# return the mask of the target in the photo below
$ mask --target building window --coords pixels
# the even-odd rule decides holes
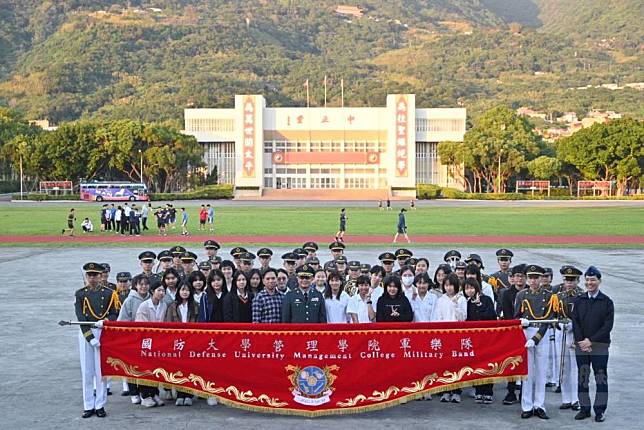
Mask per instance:
[[[416,142],[416,183],[433,184],[438,184],[439,180],[439,167],[440,165],[437,152],[438,143],[434,142]]]
[[[218,183],[225,183],[234,184],[235,176],[235,142],[208,142],[203,143],[204,153],[204,161],[207,166],[208,173],[212,173],[216,167]]]

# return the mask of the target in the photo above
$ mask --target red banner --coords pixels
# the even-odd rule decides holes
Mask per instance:
[[[294,415],[313,416],[361,412],[388,407],[423,395],[472,385],[522,379],[527,373],[525,349],[525,337],[518,321],[482,321],[476,322],[442,323],[302,325],[279,324],[197,324],[105,322],[101,338],[101,359],[103,376],[123,377],[135,383],[173,387],[205,397],[214,396],[223,404],[250,410]]]

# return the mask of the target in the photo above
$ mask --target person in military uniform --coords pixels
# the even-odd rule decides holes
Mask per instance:
[[[398,264],[399,269],[403,267],[408,259],[412,257],[413,256],[413,252],[407,249],[403,248],[398,248],[394,253],[394,255]]]
[[[115,290],[117,294],[118,298],[118,302],[115,307],[120,311],[123,304],[132,290],[131,289],[131,284],[132,276],[130,272],[118,272],[116,276],[116,286]],[[122,385],[122,390],[121,395],[126,396],[130,395],[129,388],[127,383],[124,379]],[[109,378],[108,381],[108,396],[110,393],[110,389]]]
[[[502,310],[503,296],[504,292],[510,289],[510,282],[509,278],[510,274],[510,267],[513,255],[513,252],[508,249],[502,248],[496,251],[497,262],[500,270],[490,275],[494,280],[494,287],[497,298],[496,306],[499,317],[502,315]]]
[[[206,240],[203,245],[206,252],[206,256],[209,261],[212,261],[217,255],[218,250],[222,247],[220,245],[217,241],[213,240]]]
[[[510,276],[508,280],[509,289],[501,296],[503,301],[501,308],[500,314],[502,318],[507,320],[514,319],[515,299],[518,293],[519,292],[525,289],[526,277],[526,264],[520,264],[512,267],[510,271]],[[503,405],[512,405],[518,401],[515,391],[517,390],[517,386],[516,382],[512,381],[507,383],[507,393],[503,401]]]
[[[562,324],[561,330],[556,330],[555,348],[556,354],[555,360],[557,364],[557,378],[560,378],[560,389],[562,396],[562,402],[560,409],[571,409],[577,411],[581,410],[577,391],[578,371],[576,363],[574,335],[572,321]],[[576,298],[583,294],[583,290],[578,285],[579,279],[582,274],[581,270],[573,266],[567,265],[561,268],[560,272],[563,277],[563,283],[557,295],[559,299],[559,316],[561,319],[570,320]]]
[[[379,255],[378,258],[385,272],[385,276],[393,274],[394,262],[396,259],[394,254],[390,252],[384,252]]]
[[[306,251],[302,248],[296,248],[291,252],[297,256],[296,265],[296,269],[301,266],[305,264],[305,261],[308,256],[308,252]]]
[[[452,268],[453,270],[455,267],[457,262],[460,261],[461,257],[461,253],[459,251],[455,250],[450,250],[444,255],[444,259],[445,263],[449,264]]]
[[[151,251],[145,251],[140,253],[138,257],[142,270],[141,274],[142,274],[148,277],[150,286],[155,285],[160,282],[161,276],[157,274],[152,272],[156,258],[156,254]]]
[[[348,262],[346,256],[342,255],[341,255],[335,259],[336,270],[340,273],[344,280],[345,279],[348,271],[347,268],[347,264]]]
[[[454,273],[458,278],[461,289],[461,291],[464,286],[465,278],[465,273],[467,266],[467,264],[463,261],[458,260],[455,264],[454,269]]]
[[[183,268],[181,264],[181,257],[183,253],[187,251],[184,247],[178,245],[171,248],[170,251],[172,254],[173,258],[173,262],[172,267],[176,270],[181,274],[183,273]]]
[[[343,291],[345,291],[349,296],[353,296],[357,290],[357,279],[360,275],[360,262],[355,260],[348,263],[349,273],[347,278],[345,282]]]
[[[332,258],[335,259],[343,254],[346,247],[345,247],[344,243],[337,241],[333,242],[329,244],[329,250],[330,248]]]
[[[284,270],[287,272],[288,279],[287,284],[287,290],[293,289],[297,287],[296,264],[297,259],[297,255],[291,252],[287,252],[281,256],[283,263]]]
[[[118,316],[116,305],[118,301],[118,294],[100,283],[100,276],[104,268],[98,263],[90,262],[83,266],[86,285],[75,292],[75,313],[78,321],[85,321],[91,324],[81,325],[78,338],[82,379],[83,398],[84,410],[82,414],[82,418],[88,418],[95,414],[101,418],[107,416],[104,407],[107,400],[107,387],[101,373],[100,348],[100,336],[103,319],[116,320]]]
[[[370,274],[371,265],[367,263],[362,263],[360,266],[360,274],[369,276]]]
[[[206,260],[208,261],[202,261],[198,263],[197,268],[198,266],[199,271],[201,271],[206,278],[208,277],[212,269],[212,264],[210,260]]]
[[[116,284],[113,283],[109,281],[109,275],[111,271],[111,266],[107,263],[101,263],[99,264],[103,267],[103,271],[101,273],[101,283],[112,290],[116,290]]]
[[[305,263],[310,266],[316,271],[321,268],[320,266],[320,262],[317,256],[311,256],[306,258]]]
[[[196,254],[190,251],[186,251],[180,257],[183,270],[183,273],[180,274],[182,280],[187,279],[190,275],[195,269],[195,263],[198,258]]]
[[[549,326],[547,333],[548,345],[548,351],[547,353],[548,361],[546,381],[546,387],[558,387],[559,377],[559,363],[557,362],[556,339],[556,332],[560,331],[560,326],[553,324]],[[552,284],[553,274],[552,268],[544,267],[544,274],[541,276],[540,281],[542,288],[548,292],[556,294],[553,290]],[[560,392],[560,388],[557,388],[556,392]]]
[[[537,265],[527,265],[526,270],[528,288],[518,292],[515,301],[515,318],[520,318],[524,329],[528,360],[528,375],[522,386],[521,404],[522,408],[521,418],[529,418],[534,415],[542,419],[549,419],[545,409],[545,395],[547,356],[547,342],[541,342],[549,327],[544,324],[537,324],[539,320],[555,317],[559,307],[557,296],[545,290],[540,284],[545,269]]]
[[[250,276],[250,273],[253,267],[253,263],[256,256],[253,254],[249,252],[245,252],[239,255],[240,265],[240,270],[248,276]]]
[[[343,238],[346,231],[346,223],[347,219],[346,214],[346,209],[342,208],[340,213],[339,222],[339,227],[338,231],[335,236],[335,241],[340,242],[344,242]]]
[[[309,265],[303,265],[297,269],[297,274],[298,286],[285,294],[282,304],[282,322],[287,323],[327,323],[326,315],[325,298],[314,288],[310,288],[311,282],[314,275],[314,271]]]
[[[308,257],[315,257],[317,256],[317,252],[319,248],[317,244],[317,243],[310,241],[305,243],[304,243],[302,247],[308,253]]]
[[[230,254],[233,258],[233,261],[235,266],[235,270],[240,270],[241,268],[240,266],[241,262],[239,258],[240,255],[246,252],[248,252],[246,248],[240,247],[236,247],[231,249]]]
[[[273,253],[269,248],[260,248],[257,252],[257,256],[259,259],[260,267],[260,271],[263,271],[270,267],[270,264]]]
[[[157,256],[159,263],[155,272],[162,275],[166,270],[172,267],[173,257],[172,253],[168,250],[162,250]]]

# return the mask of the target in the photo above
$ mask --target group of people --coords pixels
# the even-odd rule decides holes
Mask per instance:
[[[107,204],[102,205],[100,213],[100,232],[113,231],[118,234],[125,235],[127,234],[139,236],[142,230],[149,230],[147,223],[151,208],[151,203],[144,204],[139,207],[134,203],[130,204],[126,202],[123,205]]]
[[[379,264],[374,265],[346,259],[346,244],[337,240],[328,246],[333,258],[323,264],[318,257],[319,246],[312,241],[281,256],[281,268],[274,267],[272,250],[262,247],[254,254],[242,247],[232,248],[229,260],[218,255],[221,245],[212,239],[204,243],[205,257],[198,263],[198,255],[179,245],[160,252],[145,251],[138,255],[141,272],[134,276],[127,272],[118,272],[115,285],[109,281],[110,265],[105,263],[86,263],[86,285],[76,292],[76,317],[83,322],[79,335],[84,401],[83,417],[104,416],[107,388],[100,374],[99,352],[101,320],[141,321],[271,323],[351,323],[461,321],[520,319],[526,338],[528,376],[522,383],[508,382],[503,404],[521,403],[521,418],[537,417],[548,420],[545,405],[546,386],[554,385],[561,393],[561,409],[576,410],[575,420],[590,417],[591,405],[589,394],[591,367],[594,372],[597,392],[594,404],[595,421],[603,421],[608,397],[607,364],[613,318],[613,303],[600,289],[602,273],[592,265],[583,272],[572,264],[560,267],[561,283],[553,285],[553,270],[534,264],[512,264],[513,252],[504,248],[496,251],[498,271],[486,275],[482,258],[476,254],[462,256],[458,250],[450,250],[432,272],[427,258],[413,256],[412,250],[402,248],[378,255]],[[163,405],[158,387],[125,384],[122,392],[131,396],[132,403],[150,407]],[[489,404],[494,402],[493,385],[474,386],[475,403]],[[440,402],[461,403],[461,389],[441,393]],[[193,396],[176,391],[176,405],[192,405]],[[216,398],[207,398],[209,404],[216,405]],[[579,283],[583,275],[585,291]]]

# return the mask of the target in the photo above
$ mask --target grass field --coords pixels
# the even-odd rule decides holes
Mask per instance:
[[[449,207],[425,208],[407,212],[406,218],[410,236],[419,235],[547,235],[551,236],[574,235],[605,235],[644,236],[644,210],[639,207],[560,208],[556,207]],[[216,208],[215,226],[217,235],[334,235],[338,227],[339,209],[331,208],[242,206]],[[0,235],[57,235],[65,227],[68,208],[61,206],[18,207],[5,206],[0,209]],[[374,208],[357,208],[347,207],[347,235],[391,235],[395,234],[398,217],[397,211],[380,211]],[[88,204],[76,204],[77,229],[80,230],[80,223],[84,217],[89,216],[98,231],[100,205]],[[189,213],[189,229],[192,234],[198,234],[198,207],[185,205]],[[142,234],[157,235],[156,224],[151,217],[149,224],[151,230]]]

